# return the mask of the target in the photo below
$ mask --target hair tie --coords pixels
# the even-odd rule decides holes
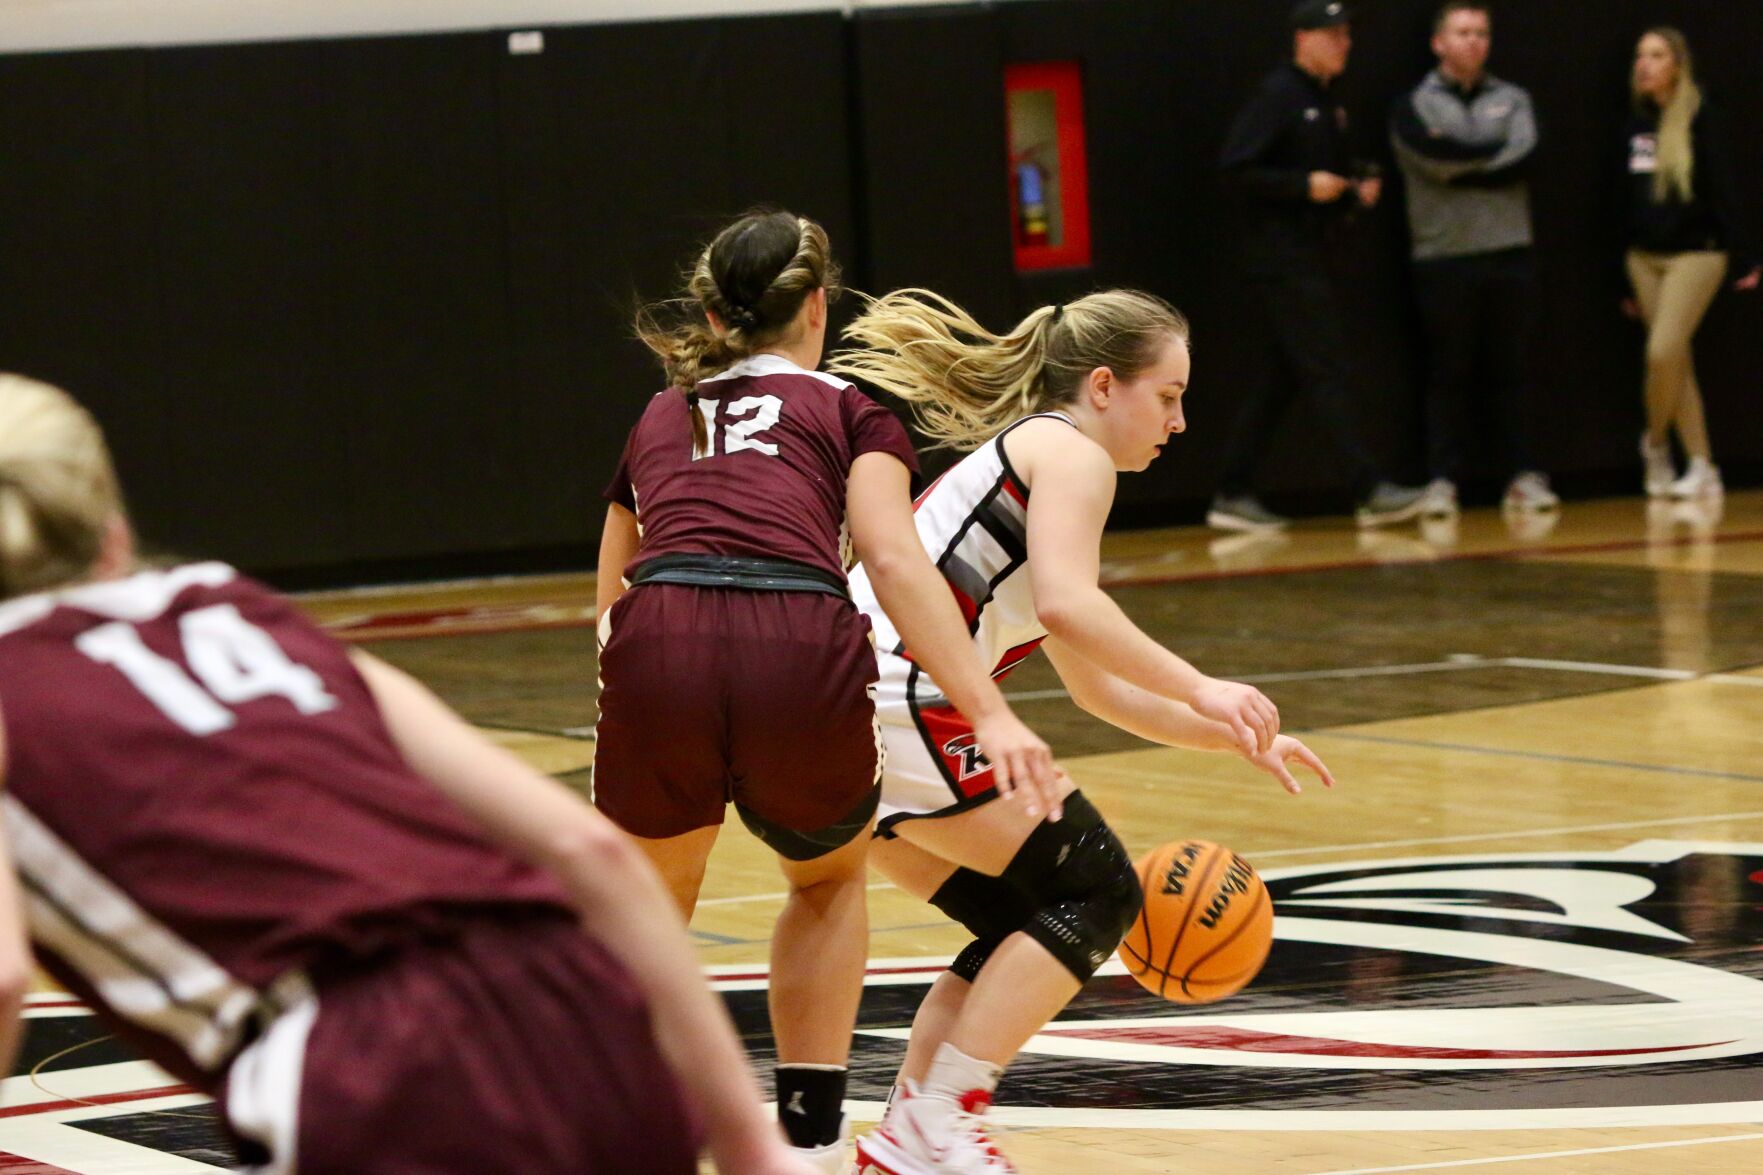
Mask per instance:
[[[1053,324],[1057,324],[1061,319],[1065,310],[1064,303],[1056,303],[1053,307],[1053,311],[1049,321]]]
[[[728,319],[731,325],[743,330],[753,330],[759,323],[759,316],[754,310],[746,306],[731,303],[728,315]]]
[[[693,412],[697,411],[699,400],[698,394],[695,389],[685,390],[685,399],[689,411]]]

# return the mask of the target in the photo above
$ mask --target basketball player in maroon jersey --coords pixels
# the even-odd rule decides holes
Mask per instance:
[[[479,735],[408,676],[330,640],[286,601],[220,563],[138,569],[110,462],[96,424],[60,390],[16,376],[0,378],[0,804],[24,910],[43,965],[155,1061],[216,1100],[249,1171],[272,1175],[567,1175],[696,1171],[701,1137],[722,1171],[812,1175],[768,1119],[727,1017],[703,983],[672,902],[640,853],[596,811]],[[0,887],[0,991],[14,1014],[25,960],[10,875]]]
[[[595,803],[646,849],[689,917],[728,804],[775,853],[791,893],[773,933],[770,997],[780,1118],[794,1145],[832,1175],[847,1165],[843,1102],[846,1067],[867,956],[866,853],[879,793],[880,749],[870,691],[877,669],[867,621],[849,599],[845,576],[852,548],[871,569],[875,592],[931,668],[993,762],[1003,790],[1025,786],[1023,808],[1038,811],[1057,786],[1048,748],[1013,716],[970,643],[954,600],[917,540],[908,489],[916,458],[901,423],[850,384],[817,371],[838,274],[821,226],[785,212],[755,212],[726,227],[699,256],[671,326],[652,311],[639,316],[638,333],[664,363],[670,387],[653,397],[633,430],[612,484],[599,565],[602,688],[595,760]]]
[[[1127,731],[1169,745],[1238,753],[1297,793],[1288,763],[1300,763],[1333,785],[1325,766],[1300,741],[1279,733],[1279,712],[1257,689],[1206,676],[1142,632],[1099,587],[1100,542],[1119,471],[1144,470],[1185,423],[1180,405],[1190,377],[1187,322],[1174,308],[1148,294],[1114,289],[1034,312],[1004,336],[992,334],[953,304],[927,291],[903,291],[873,302],[846,331],[861,349],[835,354],[833,370],[863,378],[911,403],[927,436],[970,452],[919,497],[914,523],[970,623],[970,642],[999,677],[1043,647],[1077,705]],[[888,754],[874,862],[900,887],[932,902],[976,936],[929,991],[916,1016],[898,1086],[882,1124],[858,1143],[859,1167],[869,1175],[993,1175],[1014,1170],[987,1133],[983,1117],[1003,1068],[1113,952],[1140,909],[1142,894],[1130,857],[1094,806],[1065,779],[1062,821],[1054,824],[996,800],[987,764],[911,635],[898,629],[863,566],[851,575],[853,594],[875,625],[880,665],[877,706]]]

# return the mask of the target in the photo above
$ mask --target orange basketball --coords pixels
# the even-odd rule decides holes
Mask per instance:
[[[1145,895],[1140,915],[1116,952],[1131,974],[1149,991],[1177,1003],[1202,1004],[1220,1000],[1240,990],[1259,972],[1271,948],[1273,905],[1261,879],[1247,861],[1222,845],[1196,840],[1177,840],[1164,844],[1138,860],[1136,867]]]

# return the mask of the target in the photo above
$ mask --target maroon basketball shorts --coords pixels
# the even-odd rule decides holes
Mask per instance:
[[[305,1175],[478,1175],[491,1172],[553,1175],[692,1175],[702,1133],[652,1038],[648,1008],[626,972],[563,911],[473,923],[456,939],[420,943],[319,985],[316,997],[284,1015],[232,1066],[226,1094],[227,1115],[250,1159],[270,1161],[244,1170]]]
[[[740,590],[653,583],[633,588],[616,602],[602,626],[600,709],[594,769],[594,801],[617,825],[642,838],[670,837],[723,822],[726,803],[734,802],[757,831],[766,824],[795,833],[812,833],[856,822],[852,837],[865,826],[875,799],[881,754],[871,698],[877,670],[868,621],[849,600],[820,593]]]

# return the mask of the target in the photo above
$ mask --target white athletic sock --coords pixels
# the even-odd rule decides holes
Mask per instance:
[[[995,1089],[1003,1071],[1001,1066],[969,1056],[948,1042],[944,1042],[939,1047],[924,1083],[925,1093],[956,1099],[973,1090],[982,1090],[989,1094]]]

